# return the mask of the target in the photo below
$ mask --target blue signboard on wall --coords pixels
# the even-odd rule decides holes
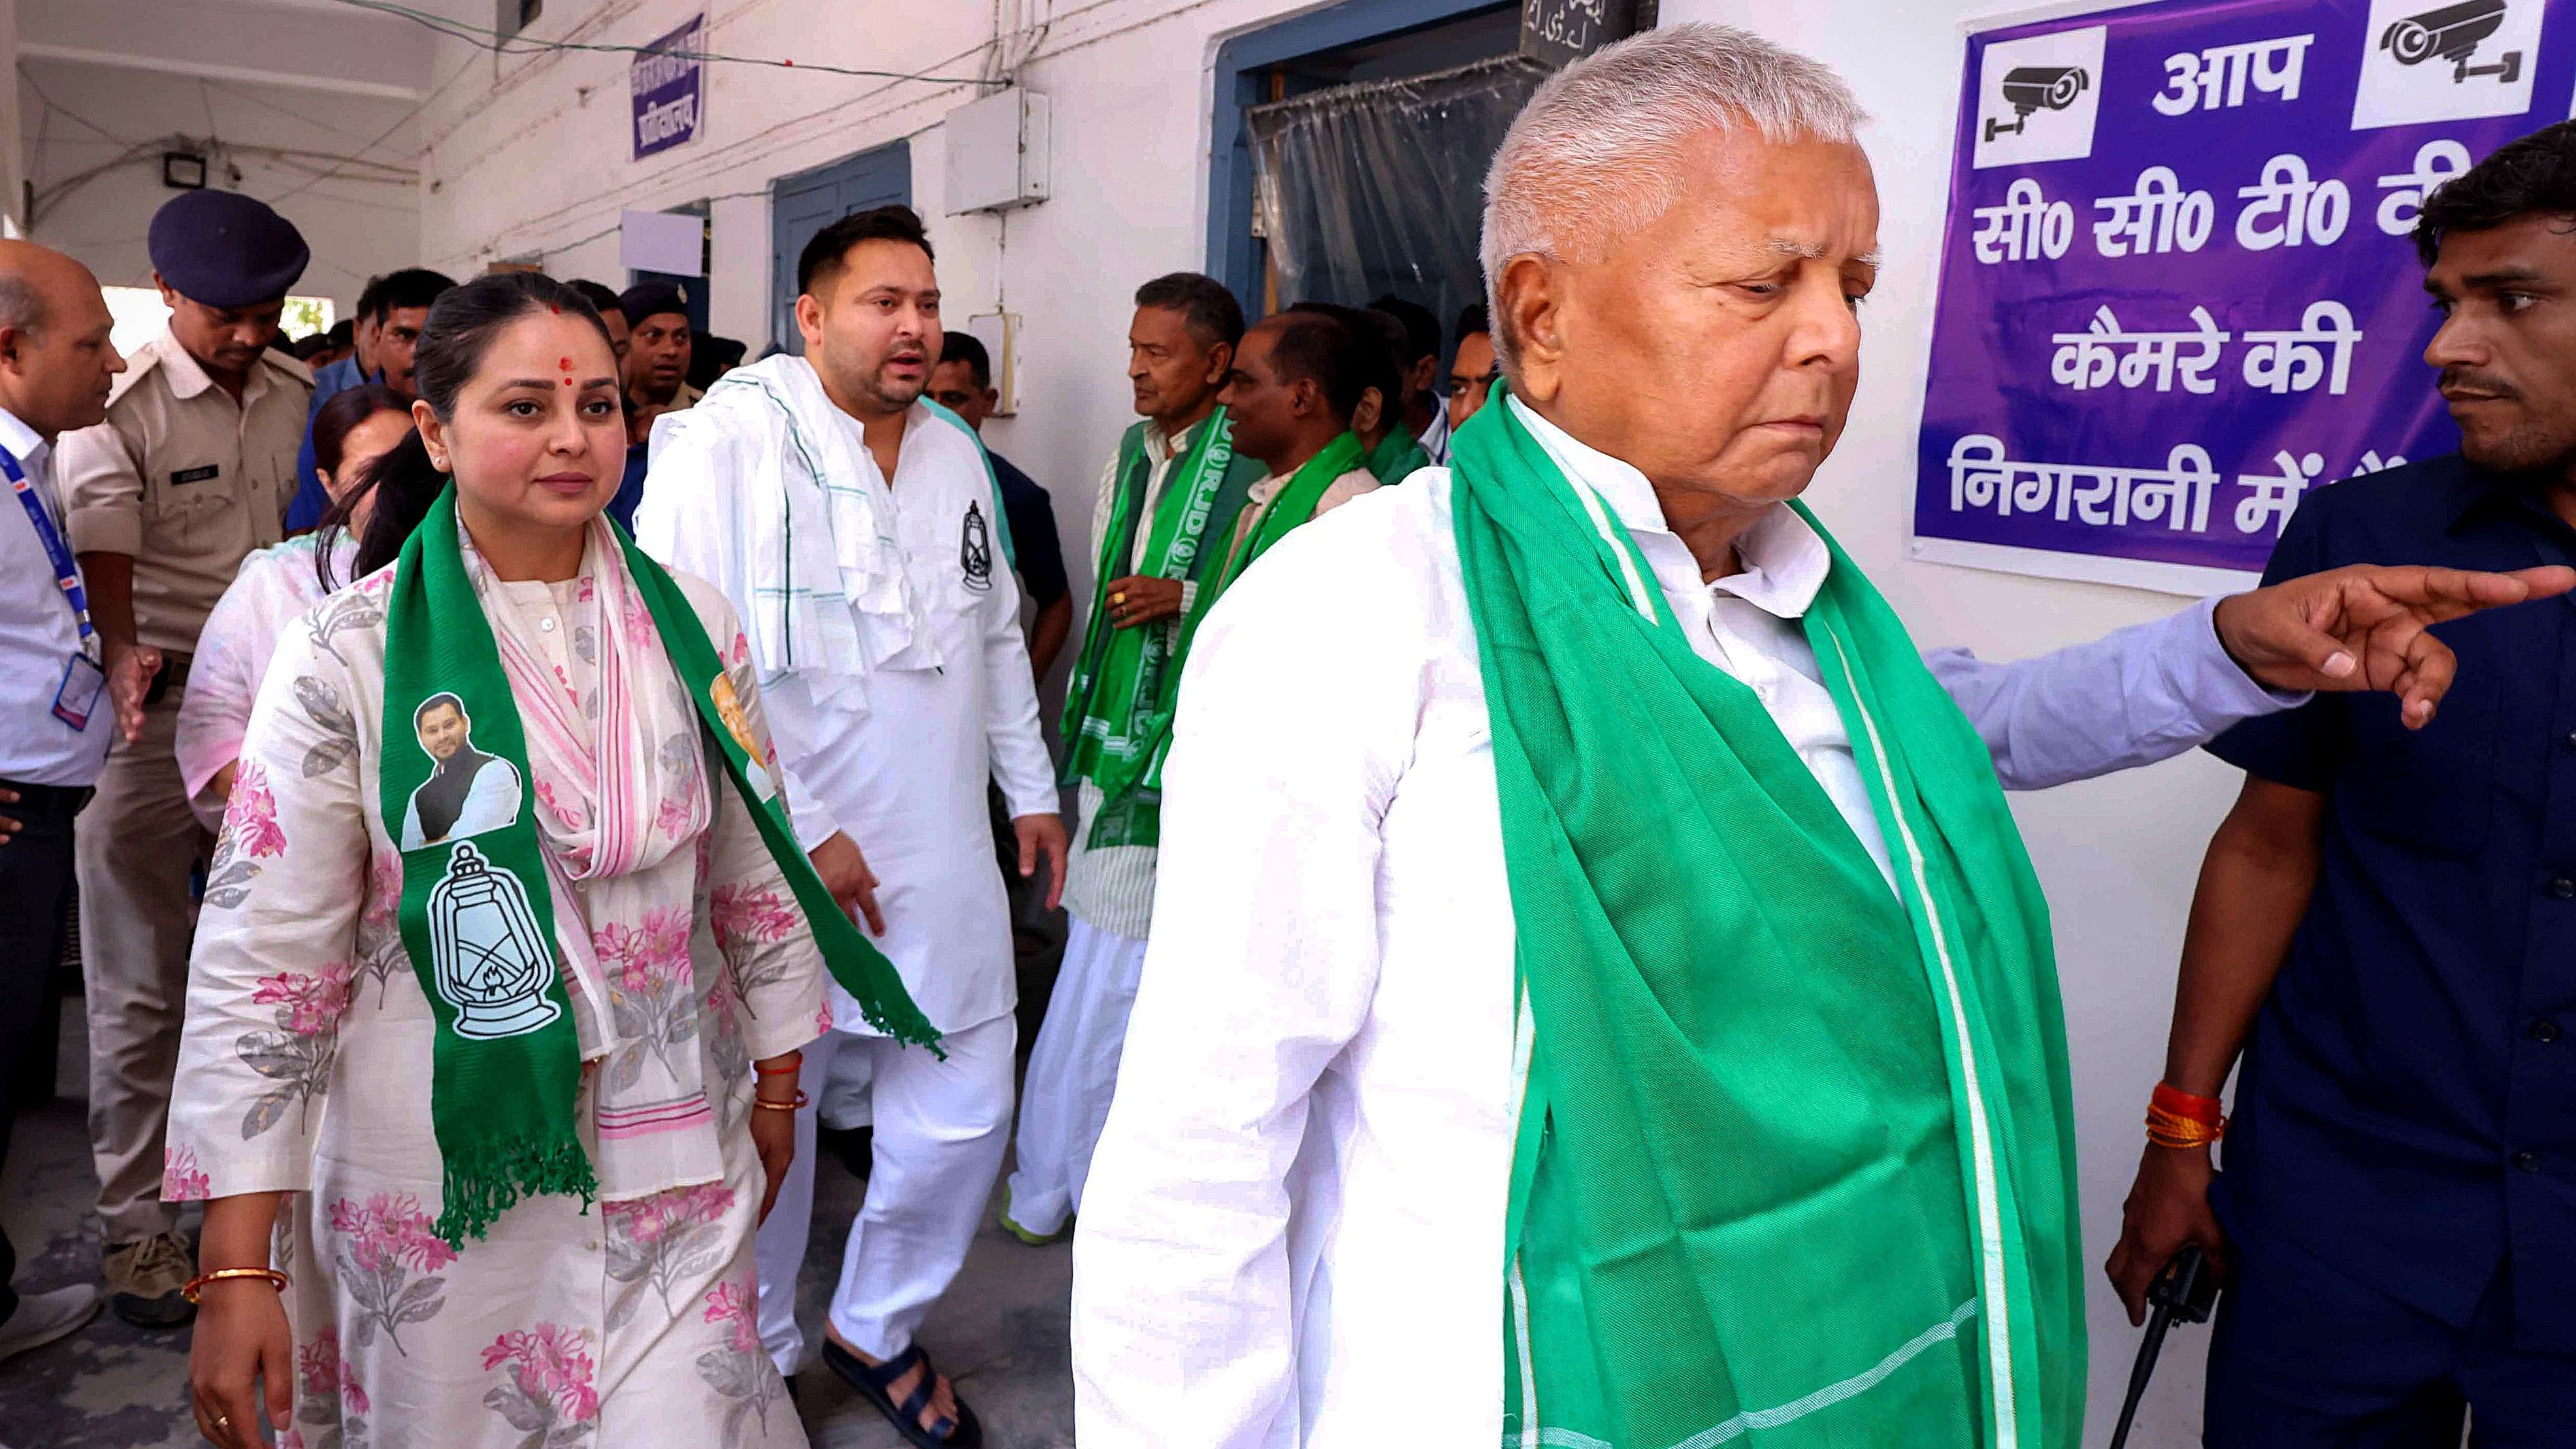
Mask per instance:
[[[2427,307],[2410,230],[2426,195],[2505,142],[2569,115],[2576,88],[2576,12],[2566,0],[2159,0],[2094,13],[1973,30],[1969,37],[1918,468],[1914,557],[2192,592],[2227,586],[2260,568],[2307,490],[2458,446],[2422,353],[2438,319]]]
[[[695,140],[702,124],[703,69],[702,54],[706,20],[703,11],[686,24],[653,42],[634,58],[630,72],[632,102],[634,159],[640,160]]]

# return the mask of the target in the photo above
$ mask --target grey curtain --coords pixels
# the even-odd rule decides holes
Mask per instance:
[[[1279,276],[1281,305],[1311,299],[1359,306],[1389,291],[1432,308],[1447,330],[1462,306],[1483,296],[1478,254],[1484,175],[1508,125],[1547,73],[1544,68],[1518,57],[1501,57],[1419,77],[1338,87],[1251,108],[1246,114],[1255,166],[1255,211]]]

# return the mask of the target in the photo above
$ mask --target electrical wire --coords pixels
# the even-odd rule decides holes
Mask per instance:
[[[358,149],[359,155],[376,150],[397,131],[419,118],[437,96],[473,63],[473,57],[467,56],[444,78],[437,81],[423,97],[392,123]],[[332,178],[332,173],[326,173],[309,179],[276,196],[264,199],[272,206]]]
[[[498,55],[533,54],[570,51],[656,56],[688,61],[755,65],[852,77],[959,84],[980,83],[980,78],[837,66],[826,63],[734,55],[705,51],[619,43],[537,39],[463,22],[387,0],[335,0],[339,4],[403,19]]]

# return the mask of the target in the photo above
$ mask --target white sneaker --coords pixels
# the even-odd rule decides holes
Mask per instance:
[[[79,1285],[21,1297],[14,1313],[0,1324],[0,1360],[7,1359],[65,1337],[88,1323],[101,1308],[101,1297],[93,1286]]]

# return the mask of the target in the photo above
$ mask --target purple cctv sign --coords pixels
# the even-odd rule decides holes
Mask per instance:
[[[2307,489],[2458,446],[2421,355],[2435,327],[2409,236],[2424,195],[2507,141],[2569,116],[2576,87],[2576,15],[2552,15],[2540,0],[2158,0],[2115,10],[1997,26],[1969,34],[1918,459],[1913,556],[1938,561],[2187,592],[2233,585],[2261,567]]]
[[[703,11],[686,24],[653,42],[634,58],[630,69],[633,121],[633,159],[640,160],[695,140],[702,124],[703,67],[702,54],[706,20]]]

